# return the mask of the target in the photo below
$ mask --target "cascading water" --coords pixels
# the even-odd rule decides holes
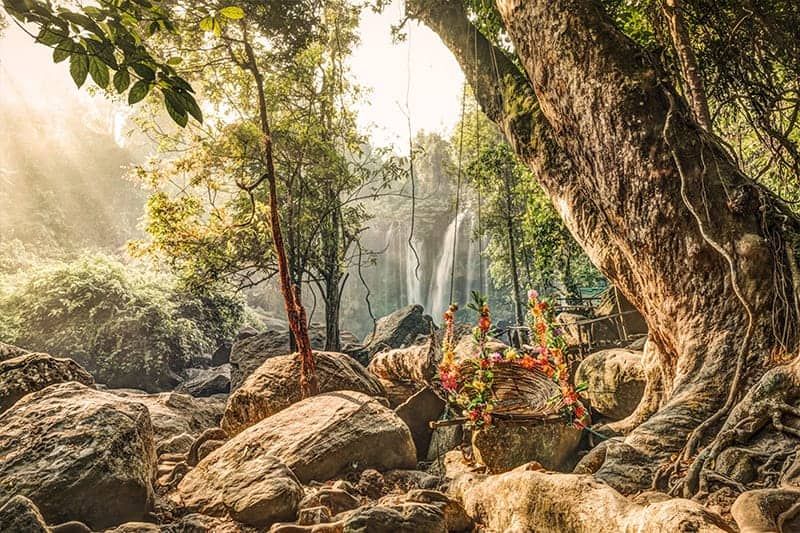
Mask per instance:
[[[447,228],[439,259],[429,289],[427,310],[433,317],[440,317],[449,306],[451,270],[454,254],[454,244],[458,245],[457,239],[461,233],[461,226],[466,216],[466,212],[459,212]],[[458,247],[455,251],[457,255],[462,247]]]

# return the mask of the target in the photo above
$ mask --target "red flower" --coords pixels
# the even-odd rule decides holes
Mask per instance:
[[[534,369],[537,365],[537,361],[529,355],[525,355],[519,362],[522,367],[529,370]]]
[[[491,362],[490,360],[486,358],[482,358],[480,361],[480,368],[482,369],[486,369],[490,367],[491,366]]]
[[[478,325],[479,329],[484,333],[488,332],[491,326],[491,320],[488,315],[483,315],[479,318]]]

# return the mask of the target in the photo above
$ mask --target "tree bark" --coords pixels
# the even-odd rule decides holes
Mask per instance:
[[[694,116],[699,125],[708,131],[712,131],[713,126],[701,73],[683,14],[680,0],[663,0],[662,9],[667,20],[671,37],[679,62],[682,75],[684,80]]]
[[[773,351],[794,349],[797,337],[793,307],[795,298],[785,252],[784,231],[797,231],[797,223],[771,195],[742,174],[716,139],[697,125],[687,107],[649,57],[617,29],[599,6],[589,0],[501,0],[497,6],[523,71],[472,27],[460,2],[446,1],[409,3],[410,13],[434,29],[467,72],[480,65],[473,89],[488,117],[497,123],[520,158],[531,168],[567,225],[593,262],[646,318],[658,365],[660,386],[651,386],[642,422],[630,431],[622,444],[608,446],[605,462],[596,475],[626,494],[651,487],[659,466],[693,440],[692,448],[705,443],[710,430],[719,427],[731,405],[772,365]]]
[[[248,66],[255,80],[258,99],[259,116],[263,142],[263,155],[266,171],[261,181],[267,180],[270,214],[270,225],[276,257],[281,291],[284,299],[285,308],[290,329],[297,345],[300,362],[300,385],[301,393],[304,398],[318,394],[319,388],[316,374],[314,358],[308,332],[307,316],[301,301],[299,287],[291,281],[289,267],[282,234],[278,204],[277,181],[274,165],[272,138],[269,122],[263,79],[245,29],[244,34],[244,46],[247,57]]]

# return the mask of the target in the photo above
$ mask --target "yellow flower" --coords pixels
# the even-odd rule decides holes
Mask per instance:
[[[505,353],[505,359],[509,361],[512,361],[518,358],[518,353],[513,348],[509,348]]]
[[[472,381],[472,387],[479,393],[483,392],[486,388],[486,384],[483,381],[476,379]]]

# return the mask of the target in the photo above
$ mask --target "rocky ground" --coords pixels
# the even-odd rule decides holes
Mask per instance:
[[[130,389],[106,389],[75,362],[2,345],[0,353],[0,532],[271,532],[276,533],[504,531],[731,531],[736,526],[695,503],[651,493],[628,499],[588,475],[556,473],[569,472],[593,443],[586,434],[560,423],[498,425],[469,436],[458,426],[429,427],[429,422],[443,418],[445,403],[428,387],[437,363],[430,319],[412,306],[384,319],[364,347],[350,338],[347,353],[316,352],[321,395],[301,400],[298,388],[298,365],[288,353],[288,338],[283,330],[245,331],[234,342],[220,348],[203,368],[188,369],[176,391],[152,394]],[[587,356],[576,373],[591,386],[587,392],[596,419],[613,422],[634,411],[645,385],[639,350],[610,349]],[[474,348],[465,340],[458,348],[464,355]]]

